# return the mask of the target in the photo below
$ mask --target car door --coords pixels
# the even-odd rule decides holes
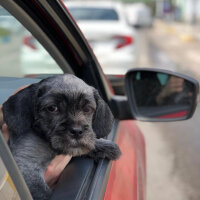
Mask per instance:
[[[106,76],[102,72],[101,68],[96,58],[84,37],[61,0],[38,0],[24,1],[0,0],[0,4],[26,28],[30,32],[23,31],[22,41],[27,46],[34,49],[34,45],[38,45],[39,42],[53,58],[45,57],[44,50],[39,50],[39,56],[42,56],[41,72],[36,70],[36,64],[31,67],[31,69],[24,69],[31,65],[32,61],[36,61],[36,55],[32,51],[33,60],[30,60],[31,51],[27,51],[25,47],[21,51],[19,63],[15,62],[17,67],[22,71],[17,77],[22,77],[18,79],[4,77],[10,74],[0,74],[1,78],[0,79],[1,84],[0,89],[2,91],[1,104],[17,88],[25,84],[30,84],[48,76],[61,73],[72,73],[79,77],[97,89],[102,97],[109,105],[113,112],[115,119],[112,130],[107,139],[116,141],[119,145],[123,154],[119,160],[112,162],[105,159],[95,162],[92,159],[80,157],[73,158],[62,174],[52,195],[51,200],[66,199],[86,199],[90,200],[101,199],[109,200],[126,199],[141,200],[145,199],[145,146],[143,137],[132,118],[125,103],[126,97],[118,97],[114,96]],[[13,176],[16,167],[8,168],[10,164],[1,153],[2,159],[21,198],[27,200],[29,197],[24,197],[23,191],[27,190],[25,186],[19,188],[21,181],[18,176]],[[57,63],[56,68],[52,68],[51,62]],[[26,61],[25,66],[21,65],[21,61]],[[11,69],[12,75],[10,76],[15,77],[15,74]],[[14,63],[11,63],[11,67],[13,67]],[[46,65],[44,62],[49,61]]]

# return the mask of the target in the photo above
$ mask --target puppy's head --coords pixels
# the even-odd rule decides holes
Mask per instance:
[[[94,88],[88,85],[80,79],[72,75],[61,75],[45,79],[39,83],[31,85],[8,99],[8,101],[4,103],[3,107],[4,117],[10,131],[16,136],[25,134],[32,129],[41,137],[48,141],[50,145],[57,153],[68,154],[75,156],[85,154],[94,149],[95,138],[99,138],[108,135],[112,127],[113,117],[109,108]]]

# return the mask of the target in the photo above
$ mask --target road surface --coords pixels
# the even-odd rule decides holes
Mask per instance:
[[[178,122],[160,123],[137,122],[144,134],[146,142],[147,160],[147,200],[200,200],[200,157],[199,159],[200,152],[200,107],[198,104],[194,117],[190,120]],[[200,77],[200,73],[190,68],[186,68],[185,63],[189,64],[190,62],[189,58],[185,56],[180,57],[180,49],[176,51],[171,46],[172,52],[170,50],[170,45],[166,44],[171,41],[165,39],[163,35],[155,34],[157,33],[155,29],[139,29],[139,49],[140,53],[138,65],[140,67],[157,67],[167,69],[174,71],[184,72],[197,78]],[[174,58],[177,56],[179,60]],[[162,44],[166,43],[164,47]],[[186,49],[192,51],[192,49]],[[200,63],[200,56],[199,61]]]

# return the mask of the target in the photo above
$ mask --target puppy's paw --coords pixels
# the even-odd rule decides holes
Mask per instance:
[[[102,139],[96,139],[95,144],[95,150],[91,151],[89,154],[89,156],[93,158],[94,160],[98,161],[100,159],[106,158],[110,160],[115,160],[119,158],[121,154],[120,147],[119,149],[118,145],[111,141],[104,139],[100,138]]]
[[[121,155],[121,152],[119,146],[113,142],[110,142],[107,147],[106,145],[104,148],[105,148],[104,152],[105,158],[109,159],[110,160],[114,160],[118,159]]]

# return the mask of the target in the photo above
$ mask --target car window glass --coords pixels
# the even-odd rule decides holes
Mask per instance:
[[[28,30],[12,16],[3,8],[0,8],[0,58],[1,62],[0,69],[0,76],[19,77],[35,77],[39,75],[43,75],[47,76],[51,74],[58,74],[63,73],[60,68],[49,54],[31,34]]]
[[[2,160],[1,161],[1,156],[0,159],[0,199],[5,200],[20,200],[20,198],[11,179]]]

